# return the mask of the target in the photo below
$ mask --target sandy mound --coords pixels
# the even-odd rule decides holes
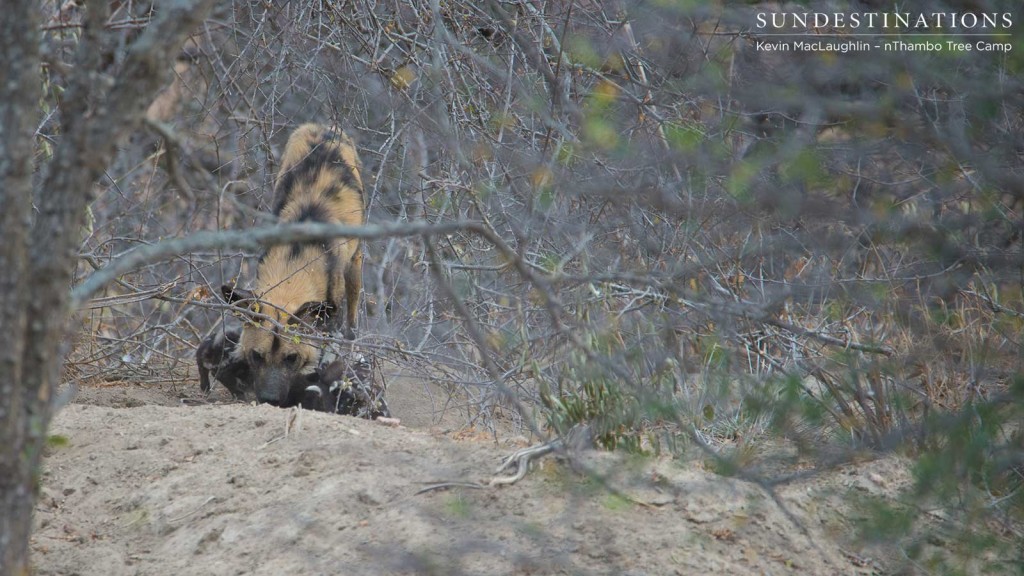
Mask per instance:
[[[521,482],[511,487],[482,489],[453,486],[417,493],[434,481],[484,482],[512,445],[466,434],[456,441],[425,418],[423,429],[390,427],[354,418],[241,404],[180,406],[177,398],[193,391],[124,386],[85,391],[56,417],[50,434],[57,436],[46,461],[33,545],[34,563],[39,574],[703,574],[876,574],[879,568],[843,550],[851,529],[848,514],[836,504],[848,490],[879,490],[892,470],[871,471],[882,462],[787,487],[780,493],[790,516],[758,486],[705,473],[698,464],[592,452],[585,458],[590,467],[604,473],[617,494],[549,458]]]

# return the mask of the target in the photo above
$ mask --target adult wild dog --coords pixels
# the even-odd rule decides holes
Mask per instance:
[[[354,339],[358,301],[362,282],[362,257],[358,239],[339,239],[279,245],[266,250],[258,262],[255,290],[249,291],[229,286],[221,287],[225,299],[249,314],[238,344],[238,353],[248,361],[255,393],[259,401],[279,405],[287,403],[290,386],[298,375],[312,373],[320,363],[321,349],[300,338],[303,331],[316,330],[334,331],[338,326],[342,299],[346,300],[347,310],[345,332],[347,338]],[[344,133],[313,124],[306,124],[296,129],[287,142],[276,181],[273,211],[282,223],[317,222],[359,225],[364,222],[364,202],[359,160],[353,143]]]

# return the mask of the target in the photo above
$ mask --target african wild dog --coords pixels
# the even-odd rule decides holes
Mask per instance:
[[[258,263],[255,290],[249,291],[229,286],[221,287],[225,299],[249,314],[239,342],[240,355],[248,361],[257,400],[282,406],[290,402],[291,384],[301,375],[310,375],[320,363],[321,349],[300,338],[301,331],[308,329],[334,331],[338,326],[342,299],[346,300],[345,336],[351,340],[355,338],[356,315],[362,279],[362,258],[358,239],[340,238],[334,240],[296,243],[272,247],[263,254]],[[317,222],[359,225],[364,222],[364,203],[359,160],[353,143],[344,133],[313,124],[306,124],[296,129],[287,142],[276,181],[273,211],[282,223]]]
[[[382,382],[375,381],[370,363],[361,356],[353,363],[337,360],[324,365],[317,370],[316,377],[308,380],[302,391],[301,404],[304,409],[322,411],[371,419],[382,417],[390,417],[390,412],[384,397],[384,388]]]
[[[346,406],[351,403],[347,391],[342,389],[339,382],[334,382],[335,372],[344,372],[344,365],[340,360],[318,367],[315,377],[308,380],[299,387],[293,387],[293,397],[299,399],[299,403],[304,409],[334,413],[346,413],[338,410],[339,406]],[[300,383],[296,381],[293,386]]]
[[[239,353],[237,348],[241,334],[241,327],[234,326],[230,328],[222,323],[217,325],[201,343],[197,349],[196,356],[200,379],[200,389],[207,394],[211,388],[211,376],[222,384],[237,398],[244,398],[247,391],[251,390],[252,384],[248,363]]]

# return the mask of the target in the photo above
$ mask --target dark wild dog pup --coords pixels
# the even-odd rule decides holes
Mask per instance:
[[[211,376],[225,386],[235,398],[244,399],[246,392],[252,389],[252,379],[248,362],[239,354],[238,345],[242,331],[241,327],[229,328],[221,323],[197,347],[196,357],[200,379],[200,389],[207,394],[211,388]]]
[[[338,360],[320,367],[317,372],[317,379],[309,381],[303,392],[301,404],[303,408],[371,419],[391,416],[385,400],[383,386],[374,381],[370,363],[362,356],[352,364]]]
[[[303,332],[332,331],[338,327],[343,299],[346,303],[345,336],[354,340],[358,302],[360,293],[362,258],[358,239],[338,238],[327,241],[300,242],[272,247],[263,254],[258,263],[255,290],[249,291],[229,286],[222,287],[224,298],[243,311],[247,318],[238,345],[239,354],[248,362],[256,397],[259,401],[281,406],[292,402],[292,383],[314,373],[321,360],[321,349],[302,338]],[[364,203],[359,160],[353,143],[344,133],[307,123],[294,131],[286,145],[275,187],[274,213],[281,223],[316,222],[355,225],[364,224]]]

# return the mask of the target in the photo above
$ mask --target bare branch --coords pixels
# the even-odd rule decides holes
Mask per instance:
[[[132,249],[92,275],[72,291],[72,301],[74,309],[80,307],[107,284],[122,275],[144,266],[195,250],[236,248],[253,251],[280,243],[313,241],[341,237],[348,237],[366,240],[400,237],[440,235],[461,231],[479,233],[483,228],[476,222],[457,222],[442,224],[419,223],[353,226],[312,223],[294,224],[261,228],[245,231],[215,231],[199,232],[183,238],[167,240]]]

